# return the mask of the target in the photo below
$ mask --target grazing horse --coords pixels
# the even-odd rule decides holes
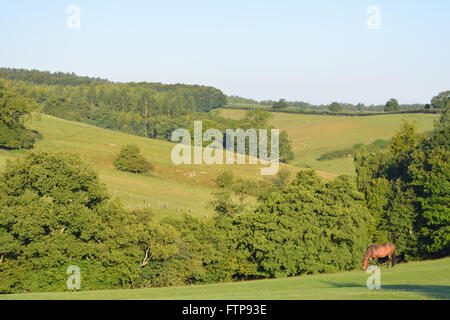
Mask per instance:
[[[394,245],[387,243],[386,244],[380,245],[373,245],[368,248],[365,255],[363,262],[362,269],[365,271],[368,267],[368,263],[374,258],[378,265],[378,258],[382,258],[387,257],[389,258],[389,262],[392,268],[395,264],[395,249]],[[388,266],[389,268],[389,263]]]

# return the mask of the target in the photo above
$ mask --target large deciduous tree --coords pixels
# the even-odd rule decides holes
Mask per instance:
[[[385,105],[384,111],[387,112],[391,112],[400,110],[399,109],[399,103],[397,99],[393,98],[389,100]]]
[[[449,90],[442,92],[438,95],[432,98],[431,105],[433,108],[439,109],[443,109],[450,108],[450,90]]]
[[[66,291],[67,267],[71,265],[77,266],[81,269],[82,289],[123,288],[132,287],[141,274],[143,267],[155,261],[172,257],[179,249],[175,243],[178,236],[176,230],[170,226],[163,226],[156,222],[148,212],[127,213],[118,201],[109,201],[105,186],[99,181],[97,173],[87,164],[80,160],[78,156],[71,154],[32,151],[27,155],[7,164],[6,170],[0,175],[0,293],[12,293],[36,291]]]
[[[11,149],[32,148],[39,135],[38,133],[26,129],[23,123],[26,118],[36,107],[34,100],[24,97],[12,86],[11,82],[0,78],[0,148]]]

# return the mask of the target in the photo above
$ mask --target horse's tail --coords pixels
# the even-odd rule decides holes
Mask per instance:
[[[394,248],[392,258],[392,262],[391,266],[394,267],[396,262],[396,255],[395,250],[396,252],[395,246]]]

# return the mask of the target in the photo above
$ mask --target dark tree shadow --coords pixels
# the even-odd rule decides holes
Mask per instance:
[[[413,285],[403,284],[401,285],[382,285],[380,290],[389,291],[394,291],[413,292],[424,296],[428,298],[441,299],[450,299],[450,286],[438,285]],[[336,283],[325,281],[321,281],[336,288],[353,288],[357,287],[362,288],[366,288],[366,284],[352,283]]]
[[[450,286],[436,285],[410,285],[404,284],[406,285],[389,285],[381,286],[381,290],[401,291],[408,292],[413,292],[433,298],[442,299],[450,299]]]

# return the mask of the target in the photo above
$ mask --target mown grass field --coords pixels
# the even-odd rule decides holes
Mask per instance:
[[[26,299],[56,299],[60,300],[69,299],[84,299],[95,300],[114,299],[177,300],[275,300],[279,299],[292,300],[315,300],[336,299],[340,300],[349,299],[355,300],[360,299],[368,300],[387,299],[415,299],[419,300],[428,299],[450,299],[450,257],[440,260],[400,264],[391,269],[381,268],[381,290],[369,290],[366,285],[369,274],[362,271],[356,271],[333,274],[327,274],[278,279],[198,286],[125,290],[96,291],[69,293],[44,293],[9,295],[0,295],[0,300],[5,299],[15,300]]]
[[[284,113],[273,113],[274,117],[270,124],[281,130],[286,130],[291,140],[295,157],[291,164],[303,168],[312,168],[337,174],[354,174],[354,166],[352,157],[321,161],[316,160],[322,155],[327,152],[349,148],[359,143],[370,144],[379,139],[390,140],[400,128],[402,120],[415,121],[419,133],[431,131],[435,121],[440,116],[435,114],[406,114],[384,115],[357,117],[294,114]],[[223,116],[234,119],[239,119],[243,117],[246,111],[234,109],[225,109],[221,111]]]
[[[129,209],[150,208],[160,217],[183,212],[191,213],[198,216],[208,216],[213,214],[213,210],[207,206],[212,197],[212,192],[216,189],[214,179],[225,169],[224,165],[189,165],[175,166],[171,160],[171,151],[175,144],[164,141],[150,139],[99,128],[80,123],[59,119],[45,115],[35,115],[27,126],[38,131],[43,135],[43,139],[38,142],[35,148],[43,150],[75,152],[81,155],[82,159],[93,165],[99,173],[100,178],[106,185],[112,197],[116,196],[120,197],[125,207]],[[154,165],[155,169],[152,173],[143,175],[121,172],[114,168],[113,163],[114,158],[124,144],[137,144],[145,157]],[[262,179],[259,165],[227,165],[226,169],[233,171],[235,177],[257,180]],[[0,150],[0,170],[4,167],[7,159],[12,159],[28,151],[10,151]],[[292,166],[285,166],[295,173],[300,169]],[[333,174],[321,173],[326,178],[332,178]]]

